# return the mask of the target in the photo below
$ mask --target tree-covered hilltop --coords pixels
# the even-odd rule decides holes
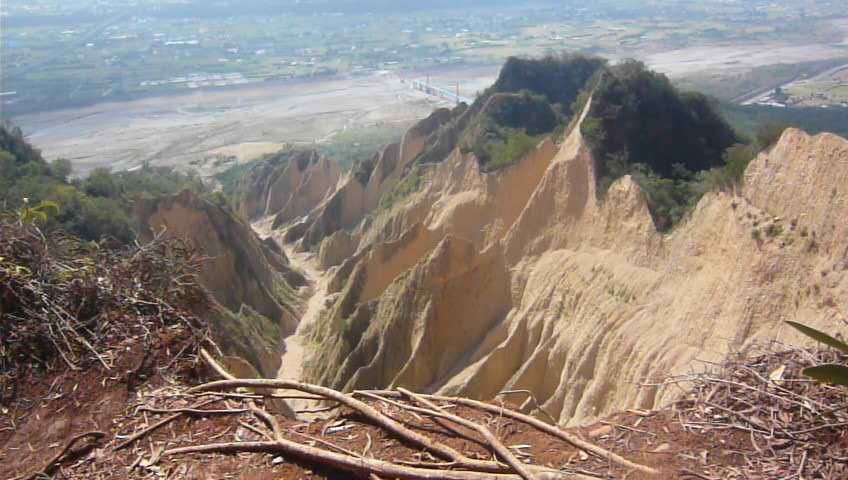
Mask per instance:
[[[564,120],[562,115],[555,111],[544,96],[531,93],[527,90],[523,90],[519,93],[496,93],[488,97],[482,111],[469,125],[460,142],[460,148],[465,152],[473,152],[484,170],[491,171],[515,162],[525,153],[534,147],[544,136],[554,131]]]
[[[575,107],[585,104],[591,94],[592,104],[580,129],[595,156],[599,193],[602,197],[609,186],[618,178],[630,174],[646,195],[650,211],[659,230],[668,230],[689,212],[706,191],[733,187],[740,182],[748,163],[759,152],[777,141],[786,125],[766,122],[752,126],[752,137],[738,133],[722,115],[717,101],[700,93],[679,91],[665,75],[648,70],[641,62],[628,60],[615,65],[604,68],[587,85]]]
[[[16,211],[45,202],[56,203],[59,211],[48,216],[43,226],[49,229],[58,228],[87,240],[98,240],[109,237],[122,243],[128,243],[134,239],[135,224],[129,213],[132,200],[140,198],[171,194],[187,189],[203,192],[203,184],[196,176],[180,173],[168,167],[154,167],[146,165],[132,172],[113,173],[104,168],[95,169],[86,179],[70,178],[72,167],[69,161],[60,159],[49,162],[45,161],[40,152],[27,142],[19,128],[5,124],[0,126],[0,211]]]
[[[607,65],[607,60],[597,57],[565,53],[558,55],[550,55],[540,58],[530,58],[510,57],[505,63],[494,85],[484,93],[484,97],[497,93],[514,93],[525,91],[542,96],[553,106],[567,116],[572,115],[571,106],[578,96],[585,88],[588,81]]]
[[[454,146],[466,154],[473,153],[483,171],[492,172],[517,162],[547,136],[558,136],[592,97],[592,104],[581,129],[597,161],[599,195],[603,196],[610,183],[629,173],[644,190],[658,230],[668,230],[689,211],[707,190],[722,188],[731,188],[740,181],[748,162],[762,149],[776,141],[783,127],[749,115],[741,134],[725,119],[717,101],[701,93],[681,91],[664,75],[651,71],[640,62],[628,60],[611,65],[604,59],[576,54],[564,54],[539,58],[510,58],[505,64],[496,82],[479,96],[471,107],[460,106],[453,112],[454,118],[442,127],[418,159],[419,164],[440,162]]]
[[[473,152],[484,170],[492,171],[512,164],[537,145],[542,138],[565,126],[573,116],[572,105],[589,80],[606,65],[606,60],[600,58],[573,54],[561,54],[535,58],[511,57],[506,61],[495,83],[478,97],[471,111],[476,113],[475,118],[469,122],[460,138],[460,147],[466,152]]]
[[[720,115],[716,102],[699,93],[679,92],[664,75],[648,70],[642,63],[630,60],[606,69],[600,74],[592,89],[592,105],[582,128],[583,133],[596,154],[601,175],[609,175],[616,168],[612,162],[646,165],[653,172],[664,177],[677,177],[682,168],[692,173],[722,165],[722,152],[738,140],[732,128]]]

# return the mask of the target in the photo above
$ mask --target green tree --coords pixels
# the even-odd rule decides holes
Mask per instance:
[[[16,160],[14,155],[9,152],[5,150],[0,150],[0,180],[4,179],[11,178],[13,174],[16,169]]]
[[[560,55],[549,55],[542,58],[530,58],[510,57],[504,65],[497,80],[493,86],[487,93],[491,94],[497,92],[520,92],[525,90],[544,97],[552,104],[561,104],[564,110],[570,111],[574,101],[592,77],[606,65],[606,60],[601,58],[577,54],[562,54]]]
[[[119,191],[117,183],[109,168],[95,168],[83,182],[83,190],[89,195],[97,197],[103,197],[114,198],[118,196]]]
[[[106,169],[95,169],[88,178],[68,180],[71,170],[71,163],[62,159],[47,163],[38,151],[26,142],[19,128],[0,124],[0,208],[17,214],[18,220],[38,224],[43,230],[60,229],[88,240],[98,240],[106,236],[125,242],[133,241],[133,223],[129,214],[133,198],[174,194],[186,188],[194,189],[198,194],[203,192],[204,186],[196,176],[176,172],[169,168],[146,166],[136,171],[113,173]]]
[[[726,165],[725,151],[740,140],[734,131],[721,116],[715,101],[699,93],[678,91],[665,75],[648,70],[642,62],[628,60],[599,72],[587,89],[591,89],[592,103],[588,116],[581,125],[581,132],[592,150],[598,166],[598,195],[603,195],[611,183],[623,175],[630,173],[645,192],[657,229],[664,230],[670,228],[694,206],[703,191],[698,184],[699,178],[709,177],[711,181],[724,182],[723,176],[704,173]],[[732,156],[733,175],[740,175],[749,158],[741,162]],[[584,92],[577,100],[584,103],[589,94]]]
[[[767,122],[757,126],[755,130],[755,136],[756,142],[760,150],[768,149],[777,143],[788,126],[787,124],[776,122]]]
[[[54,160],[50,163],[50,169],[51,175],[55,178],[64,182],[68,181],[68,177],[69,177],[73,170],[71,162],[69,160],[62,158]]]

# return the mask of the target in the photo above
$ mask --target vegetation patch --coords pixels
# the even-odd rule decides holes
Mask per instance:
[[[780,236],[783,232],[783,227],[776,223],[772,223],[766,227],[765,233],[768,237],[773,238]]]
[[[573,115],[573,104],[586,84],[607,62],[603,59],[581,55],[564,54],[539,58],[508,58],[496,82],[476,100],[474,109],[479,112],[462,133],[459,144],[464,153],[473,152],[484,171],[493,171],[515,163],[535,147],[545,136],[564,129]]]
[[[223,192],[226,196],[231,198],[237,189],[239,183],[244,176],[262,159],[258,159],[254,161],[234,165],[227,169],[213,176],[213,178],[219,182]]]
[[[760,124],[755,128],[753,139],[737,133],[722,116],[717,102],[703,94],[678,91],[665,76],[649,70],[642,63],[630,60],[602,70],[586,87],[592,94],[593,104],[580,129],[597,159],[599,195],[603,195],[613,182],[624,175],[630,175],[646,194],[648,205],[657,228],[662,231],[670,229],[693,208],[704,193],[711,190],[732,189],[741,182],[748,164],[762,150],[775,144],[786,126],[772,123]],[[589,96],[585,94],[578,97],[578,104]]]
[[[238,192],[240,184],[248,175],[257,174],[263,169],[267,169],[271,171],[284,167],[290,162],[295,150],[288,148],[278,152],[264,155],[257,159],[240,164],[236,164],[225,170],[217,174],[213,178],[221,185],[221,190],[227,198],[234,199],[240,194]]]
[[[823,108],[802,107],[786,108],[762,105],[747,105],[721,104],[721,110],[723,114],[735,129],[745,135],[754,136],[762,124],[783,125],[791,125],[812,134],[830,132],[848,139],[848,108],[843,107]]]
[[[499,142],[495,143],[486,143],[481,145],[474,149],[474,153],[480,161],[485,171],[491,172],[510,165],[519,160],[535,148],[544,137],[543,135],[531,136],[523,131],[520,130],[516,131],[510,131],[506,133],[506,138]]]
[[[19,128],[6,124],[0,126],[0,208],[14,210],[45,201],[58,205],[59,212],[46,218],[42,226],[48,228],[58,228],[87,240],[99,240],[107,236],[123,244],[131,243],[138,228],[131,219],[129,212],[133,202],[140,199],[173,194],[189,188],[198,193],[206,192],[201,180],[193,174],[181,173],[169,167],[156,167],[145,165],[133,171],[113,172],[105,168],[96,169],[86,178],[70,178],[72,171],[71,164],[67,160],[59,159],[49,163],[44,160],[40,152],[27,143]]]
[[[601,58],[576,54],[549,55],[539,59],[511,57],[505,63],[496,82],[487,93],[528,91],[534,94],[543,96],[552,105],[559,105],[563,109],[569,108],[591,78],[606,65],[607,61]],[[571,115],[575,112],[564,112]]]
[[[373,154],[370,158],[356,163],[353,168],[353,175],[360,184],[364,186],[367,185],[376,166],[378,156]]]
[[[492,171],[513,164],[534,148],[545,135],[550,133],[563,123],[561,115],[557,114],[543,96],[532,94],[526,90],[516,94],[497,94],[489,98],[483,111],[475,118],[467,129],[460,143],[460,147],[464,153],[473,152],[484,171]]]
[[[157,239],[148,245],[110,250],[57,231],[47,231],[11,212],[3,212],[0,216],[0,338],[4,339],[0,353],[0,404],[5,406],[18,401],[19,389],[32,379],[31,374],[40,375],[66,367],[72,370],[96,370],[99,364],[105,366],[131,349],[127,345],[143,345],[151,350],[158,331],[171,331],[184,327],[195,330],[194,347],[206,334],[206,325],[187,311],[190,307],[207,308],[209,299],[196,282],[196,274],[200,268],[203,258],[185,242],[178,239]],[[132,386],[146,366],[141,362],[134,372],[123,370],[127,384]]]
[[[332,158],[337,161],[343,171],[347,171],[359,162],[368,160],[379,150],[384,146],[391,143],[400,141],[409,125],[405,122],[394,124],[382,124],[366,127],[346,130],[335,135],[326,142],[318,144],[314,147],[323,155]]]
[[[433,167],[429,165],[418,164],[413,166],[411,170],[406,174],[398,185],[382,198],[380,206],[384,209],[389,209],[396,204],[415,193],[420,191],[429,181],[433,174]]]
[[[679,92],[664,75],[653,72],[637,61],[626,61],[602,72],[597,79],[593,95],[593,103],[587,119],[583,125],[583,133],[599,159],[600,177],[614,174],[619,159],[626,164],[643,164],[662,178],[677,178],[685,171],[698,172],[722,165],[722,152],[738,140],[733,130],[721,117],[714,102],[702,94]]]

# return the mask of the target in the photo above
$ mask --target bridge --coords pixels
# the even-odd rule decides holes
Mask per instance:
[[[473,99],[459,95],[458,83],[455,91],[429,83],[429,79],[425,82],[418,80],[412,80],[412,88],[427,94],[456,104],[465,103],[469,105],[473,103]]]

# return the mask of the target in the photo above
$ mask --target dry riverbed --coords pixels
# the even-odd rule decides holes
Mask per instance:
[[[385,126],[408,126],[443,103],[411,88],[409,80],[427,77],[425,72],[416,72],[404,78],[394,73],[382,72],[365,77],[324,79],[217,89],[113,103],[106,103],[80,108],[39,113],[13,119],[48,159],[63,157],[72,161],[78,174],[84,174],[97,167],[107,166],[115,170],[129,169],[144,162],[194,168],[204,175],[210,175],[227,167],[228,156],[243,162],[275,150],[285,144],[310,144],[329,141],[337,134],[352,129]],[[432,74],[433,81],[451,84],[457,80],[471,93],[493,82],[498,70],[494,67],[458,67]]]

